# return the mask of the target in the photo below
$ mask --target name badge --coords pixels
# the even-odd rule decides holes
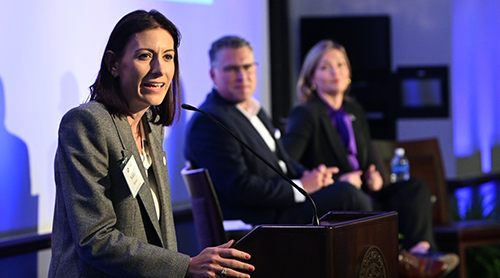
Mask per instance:
[[[125,178],[133,197],[136,198],[137,194],[141,187],[144,183],[144,180],[141,174],[133,155],[127,160],[129,161],[124,161],[124,165],[125,165],[122,170],[122,172]]]

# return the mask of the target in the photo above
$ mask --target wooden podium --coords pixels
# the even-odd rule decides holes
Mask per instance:
[[[320,226],[304,225],[262,225],[258,226],[235,244],[235,248],[249,253],[253,256],[249,262],[256,268],[250,277],[333,277],[338,278],[357,277],[398,277],[398,225],[396,212],[331,212],[320,218]]]

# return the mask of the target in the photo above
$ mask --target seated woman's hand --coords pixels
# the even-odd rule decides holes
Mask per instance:
[[[366,172],[365,171],[364,177],[367,184],[368,189],[375,192],[381,190],[383,186],[383,180],[381,175],[379,171],[375,169],[377,168],[374,164],[371,164]]]
[[[339,179],[339,181],[347,182],[351,184],[357,188],[361,190],[362,182],[361,176],[363,172],[360,170],[357,171],[349,172],[341,175]]]

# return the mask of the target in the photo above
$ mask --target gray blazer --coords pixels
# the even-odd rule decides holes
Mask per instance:
[[[158,196],[160,204],[160,221],[157,217],[147,176],[126,117],[112,116],[103,105],[93,101],[70,110],[63,118],[59,130],[59,139],[55,162],[56,200],[52,236],[52,256],[49,273],[49,277],[185,277],[190,257],[177,252],[177,246],[174,227],[165,152],[162,148],[164,127],[149,123],[150,111],[144,115],[147,138],[152,150],[153,168],[158,186]],[[133,156],[145,181],[134,199],[122,172],[122,163]]]

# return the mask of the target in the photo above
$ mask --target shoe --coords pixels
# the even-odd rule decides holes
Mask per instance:
[[[404,250],[401,250],[398,257],[399,265],[399,273],[401,277],[412,278],[427,278],[442,277],[448,268],[448,264],[442,261],[435,257],[431,256],[416,254],[412,254]]]

